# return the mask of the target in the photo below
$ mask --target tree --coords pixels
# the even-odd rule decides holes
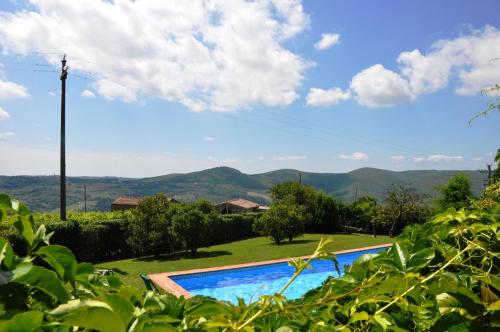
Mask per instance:
[[[400,233],[404,226],[409,224],[422,223],[431,215],[431,211],[423,202],[422,198],[417,194],[413,188],[409,188],[401,185],[391,189],[388,193],[383,206],[380,206],[374,218],[374,223],[379,229],[385,229],[389,228],[388,232],[389,236],[393,237]]]
[[[451,208],[459,209],[470,205],[470,202],[473,197],[471,189],[469,177],[463,173],[457,173],[449,180],[447,184],[439,188],[441,194],[437,201],[441,209],[444,210]]]
[[[303,234],[305,226],[305,210],[303,206],[297,205],[290,201],[279,201],[272,204],[269,210],[268,210],[258,219],[254,225],[255,231],[263,235],[270,236],[274,243],[279,245],[284,239],[288,239],[289,242],[292,242],[293,238],[300,236]]]
[[[161,254],[170,253],[175,247],[175,240],[172,235],[171,228],[171,204],[168,198],[163,194],[157,194],[156,196],[143,199],[136,209],[132,210],[130,219],[128,225],[128,236],[127,241],[134,253],[141,255],[146,255],[153,254],[157,256]]]
[[[185,205],[177,207],[176,212],[172,218],[173,233],[182,241],[184,247],[190,251],[192,255],[196,255],[198,248],[209,244],[210,234],[209,220],[207,216],[193,204],[191,205]]]
[[[375,236],[376,234],[373,223],[373,219],[377,211],[378,204],[374,197],[367,195],[368,196],[363,196],[358,199],[351,204],[350,207],[353,219],[352,226],[363,229],[363,230],[368,233],[372,232]]]
[[[317,195],[318,193],[312,186],[304,185],[295,181],[287,181],[274,185],[270,190],[271,196],[273,202],[284,201],[305,207],[304,208],[304,216],[306,225],[310,225],[315,222],[314,217],[317,212]]]

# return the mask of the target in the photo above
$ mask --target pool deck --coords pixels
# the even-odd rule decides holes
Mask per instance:
[[[186,298],[191,298],[192,296],[189,292],[169,277],[190,274],[218,271],[241,268],[278,263],[287,262],[294,258],[283,258],[274,260],[262,261],[240,264],[198,269],[194,269],[181,271],[161,273],[151,274],[147,276],[158,286],[167,292],[178,297],[183,296]],[[359,251],[382,248],[392,246],[391,242],[386,244],[378,245],[332,252],[337,255]],[[306,259],[311,256],[301,256],[300,258]]]

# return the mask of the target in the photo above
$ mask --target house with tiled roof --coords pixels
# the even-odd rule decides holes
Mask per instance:
[[[118,198],[114,200],[111,204],[111,211],[125,210],[129,209],[136,208],[144,198],[145,197],[118,197]],[[169,202],[176,203],[178,203],[178,201],[172,198],[169,198]]]
[[[220,214],[229,214],[249,212],[256,212],[268,209],[266,206],[261,206],[260,204],[241,198],[229,200],[218,204],[214,206]]]

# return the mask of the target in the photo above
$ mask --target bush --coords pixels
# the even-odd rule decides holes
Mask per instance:
[[[183,247],[189,250],[192,255],[196,255],[198,247],[209,246],[210,236],[211,229],[209,216],[192,205],[184,205],[186,206],[179,207],[172,218],[172,229],[177,239],[181,240]]]
[[[302,235],[305,228],[305,210],[303,206],[290,202],[281,201],[270,206],[270,209],[264,213],[260,219],[254,224],[255,231],[263,235],[270,236],[274,243],[279,245],[284,239],[288,239],[290,243],[294,238]]]
[[[177,203],[172,204],[166,196],[162,194],[157,194],[156,196],[143,199],[140,203],[137,208],[131,211],[130,218],[128,225],[128,235],[127,242],[133,252],[137,255],[143,256],[146,255],[157,255],[171,253],[176,247],[176,242],[173,235],[171,219],[174,210],[171,206]]]
[[[254,230],[253,226],[262,215],[262,213],[242,213],[240,214],[226,214],[217,219],[216,223],[212,225],[214,229],[212,233],[211,244],[217,244],[225,243],[250,238],[258,235]]]

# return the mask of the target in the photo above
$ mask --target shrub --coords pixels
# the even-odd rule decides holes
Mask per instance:
[[[253,226],[262,215],[259,211],[255,213],[227,214],[220,216],[212,227],[214,228],[211,241],[212,244],[217,244],[230,242],[249,238],[258,235],[254,230]]]
[[[293,238],[300,236],[303,234],[305,226],[305,210],[303,206],[297,205],[291,202],[281,201],[271,205],[270,209],[263,214],[262,216],[254,225],[256,231],[263,235],[270,236],[275,244],[280,244],[284,239],[288,239],[290,243]]]
[[[181,240],[184,248],[189,249],[192,255],[196,254],[198,248],[209,244],[210,234],[210,230],[208,217],[199,210],[191,206],[187,205],[179,209],[172,219],[173,231],[177,238]]]
[[[168,198],[162,194],[157,194],[156,196],[143,199],[136,209],[132,210],[127,232],[128,234],[127,242],[133,252],[137,255],[158,255],[172,252],[176,246],[175,239],[172,232],[172,225],[171,221],[173,210],[170,206],[175,204],[170,203]]]
[[[462,208],[469,207],[473,197],[471,189],[470,180],[466,174],[462,173],[457,173],[450,179],[446,185],[439,187],[440,193],[440,197],[438,197],[437,202],[441,210],[445,210],[449,208],[453,208],[458,209]]]

